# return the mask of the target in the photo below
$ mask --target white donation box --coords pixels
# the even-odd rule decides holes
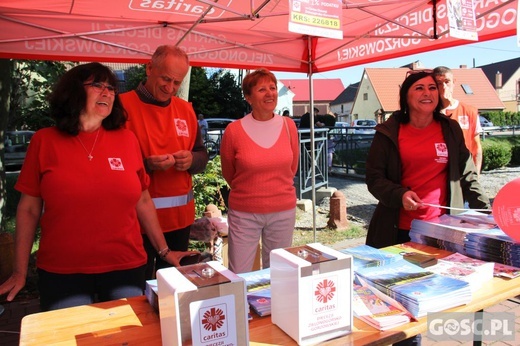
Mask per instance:
[[[160,322],[162,338],[162,345],[168,346],[179,345],[210,346],[209,345],[233,346],[249,344],[248,315],[245,281],[216,261],[185,266],[162,269],[157,271]]]
[[[273,250],[270,255],[271,287],[271,299],[272,321],[300,345],[306,345],[313,344],[351,333],[353,326],[352,293],[353,287],[352,257],[318,243],[313,243],[303,246]]]

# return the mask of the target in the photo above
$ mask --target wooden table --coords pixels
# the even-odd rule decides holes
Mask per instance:
[[[49,344],[72,345],[161,345],[161,335],[159,318],[144,296],[70,308],[28,315],[23,318],[21,328],[20,345],[44,345]],[[417,321],[383,332],[375,329],[355,318],[353,334],[322,343],[319,345],[386,345],[426,331],[427,325],[425,316]],[[447,311],[473,312],[482,310],[510,298],[520,295],[520,278],[509,280],[494,278],[476,292],[470,304],[454,308]],[[294,341],[277,326],[272,324],[270,317],[255,317],[250,324],[250,345],[297,345]],[[450,254],[450,252],[412,243],[407,243],[412,247],[435,255],[440,258]]]

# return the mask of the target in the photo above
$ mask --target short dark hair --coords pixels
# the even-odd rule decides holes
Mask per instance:
[[[440,76],[444,75],[448,73],[452,73],[453,75],[453,71],[449,68],[445,66],[439,66],[433,69],[433,75],[436,76]]]
[[[435,83],[435,79],[431,71],[416,71],[407,75],[401,86],[399,93],[399,104],[400,108],[398,120],[403,123],[408,123],[410,120],[408,109],[408,103],[407,94],[412,85],[419,80],[429,76],[431,76]],[[440,113],[442,107],[442,103],[439,96],[438,104],[434,112],[434,117],[436,117],[436,113]]]
[[[106,66],[96,62],[75,66],[64,74],[53,87],[52,92],[49,94],[48,99],[50,110],[50,116],[55,120],[57,129],[72,135],[78,135],[80,128],[80,124],[79,117],[86,105],[87,95],[84,84],[88,80],[92,80],[92,82],[104,82],[117,88],[118,82],[117,78],[111,69]],[[103,128],[107,130],[112,130],[122,128],[127,120],[126,112],[123,107],[118,95],[116,93],[111,113],[102,121]]]

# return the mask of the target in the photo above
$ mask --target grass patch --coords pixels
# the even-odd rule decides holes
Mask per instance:
[[[337,230],[328,228],[316,230],[316,239],[314,239],[314,232],[311,230],[294,230],[293,242],[292,246],[300,246],[316,242],[320,243],[324,245],[332,245],[347,239],[353,239],[362,237],[366,236],[367,231],[362,227],[358,225],[352,225],[346,230]]]
[[[506,142],[510,144],[512,146],[520,146],[520,136],[516,135],[514,136],[491,136],[487,137],[482,141],[484,142],[488,142],[497,143]]]

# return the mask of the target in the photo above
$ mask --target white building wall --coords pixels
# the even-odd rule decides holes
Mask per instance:
[[[370,81],[365,71],[363,73],[362,79],[351,112],[352,120],[359,119],[372,119],[376,120],[374,112],[381,108],[381,104],[377,98],[371,82]],[[367,99],[365,100],[365,95]]]
[[[284,84],[279,81],[277,82],[278,94],[278,102],[275,111],[276,114],[282,115],[283,111],[285,110],[289,110],[290,114],[290,116],[294,116],[294,114],[292,114],[293,106],[293,99],[295,95],[292,91],[287,88]]]
[[[520,111],[520,91],[518,86],[520,79],[520,67],[499,90],[497,88],[497,92],[500,99],[506,107],[505,111],[517,112]]]

